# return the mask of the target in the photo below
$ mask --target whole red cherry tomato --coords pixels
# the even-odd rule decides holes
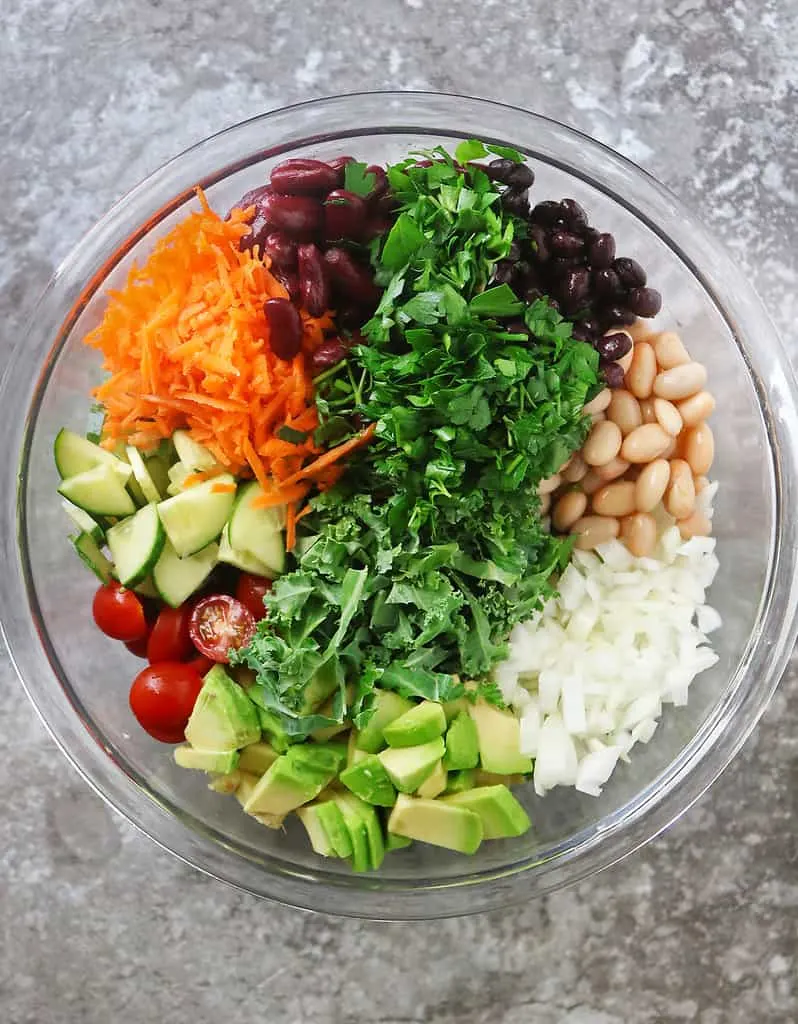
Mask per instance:
[[[99,587],[93,600],[92,610],[95,623],[102,632],[111,637],[126,642],[137,641],[147,636],[148,627],[143,606],[138,596],[133,591],[123,588],[116,580]]]
[[[181,743],[184,738],[184,731],[202,685],[202,679],[194,666],[188,664],[168,661],[149,666],[137,675],[133,682],[129,697],[130,707],[141,726],[154,738],[166,743]]]
[[[272,581],[264,577],[247,573],[242,573],[237,584],[235,596],[250,612],[257,622],[267,615],[263,600],[272,587]]]
[[[189,631],[189,623],[192,607],[189,603],[176,608],[163,607],[160,611],[148,639],[146,656],[152,664],[164,661],[184,661],[190,659],[195,652]]]

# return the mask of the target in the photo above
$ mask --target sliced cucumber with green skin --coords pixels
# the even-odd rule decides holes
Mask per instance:
[[[283,505],[273,508],[253,508],[253,501],[264,492],[256,480],[241,486],[230,519],[228,533],[230,544],[233,550],[249,552],[260,562],[270,569],[268,575],[272,578],[283,573],[285,566],[285,545],[282,532],[285,525],[285,510]]]
[[[198,471],[207,471],[218,467],[218,462],[209,450],[194,440],[186,430],[176,430],[171,438],[178,458],[191,472]]]
[[[179,556],[184,557],[197,553],[220,536],[229,516],[235,500],[235,480],[230,474],[223,474],[188,489],[162,502],[157,506],[161,520],[171,543]],[[230,491],[213,490],[221,485],[232,486]]]
[[[163,499],[166,495],[170,481],[168,476],[168,472],[170,464],[167,460],[166,456],[159,453],[143,457],[145,466],[153,482],[154,486]]]
[[[63,480],[58,492],[73,504],[94,516],[129,516],[136,512],[136,508],[120,476],[113,466],[105,463]]]
[[[157,600],[160,596],[152,580],[151,576],[147,576],[142,582],[134,586],[133,589],[135,593],[143,597]]]
[[[145,579],[157,562],[165,542],[165,532],[158,513],[157,503],[151,503],[142,508],[132,516],[112,527],[107,533],[107,543],[113,559],[117,576],[122,586],[131,587]]]
[[[166,490],[167,496],[175,496],[183,492],[185,480],[194,472],[183,464],[178,462],[168,469],[167,476],[169,481]]]
[[[101,524],[96,521],[86,512],[82,509],[68,501],[64,500],[62,506],[69,517],[82,533],[88,533],[98,545],[104,543],[105,532]]]
[[[155,484],[139,451],[133,445],[127,445],[126,454],[133,471],[133,477],[147,502],[160,502],[164,497]]]
[[[67,428],[61,428],[55,439],[53,449],[56,466],[60,476],[65,479],[78,475],[102,465],[112,466],[122,479],[126,480],[132,471],[130,467],[116,456],[84,437],[75,433]]]
[[[167,539],[157,562],[152,572],[152,580],[158,595],[172,607],[177,608],[202,586],[219,560],[219,546],[213,542],[195,554],[181,559]]]
[[[239,569],[244,572],[272,579],[275,575],[270,567],[261,562],[251,553],[234,549],[230,544],[227,525],[225,526],[219,541],[219,561]]]
[[[85,564],[103,584],[108,584],[114,577],[114,566],[101,550],[97,543],[89,533],[82,532],[77,536],[70,538],[78,555]]]

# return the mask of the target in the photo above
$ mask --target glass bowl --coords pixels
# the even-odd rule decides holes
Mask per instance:
[[[632,163],[568,127],[518,109],[469,98],[419,93],[376,93],[321,100],[269,113],[207,139],[159,169],[116,205],[60,265],[6,371],[2,392],[5,425],[3,531],[5,578],[0,596],[4,635],[26,690],[61,749],[101,796],[156,842],[204,872],[255,894],[302,908],[381,919],[417,919],[477,912],[527,899],[582,878],[632,852],[674,821],[716,778],[749,735],[775,689],[796,635],[798,502],[796,390],[786,357],[758,296],[730,258],[670,193]],[[356,875],[342,862],[314,856],[300,827],[272,833],[242,813],[236,801],[209,791],[204,775],[175,767],[170,749],[152,740],[134,723],[126,701],[129,683],[142,664],[95,629],[91,619],[92,578],[77,565],[56,495],[57,477],[51,452],[54,435],[62,424],[83,431],[100,359],[80,341],[102,314],[105,290],[121,283],[132,260],[143,259],[155,240],[195,203],[193,188],[201,184],[213,206],[222,212],[287,156],[331,157],[346,152],[372,163],[401,158],[409,149],[456,143],[473,136],[524,150],[536,171],[535,198],[572,196],[585,206],[593,222],[616,234],[622,253],[641,260],[666,301],[658,322],[680,331],[693,355],[708,365],[718,405],[713,421],[718,446],[714,475],[720,482],[715,519],[721,568],[709,598],[723,616],[724,628],[715,635],[720,662],[694,682],[688,708],[667,708],[655,737],[619,769],[599,799],[557,789],[540,801],[528,786],[521,790],[535,827],[523,838],[486,843],[471,859],[420,846],[389,857],[376,875]]]

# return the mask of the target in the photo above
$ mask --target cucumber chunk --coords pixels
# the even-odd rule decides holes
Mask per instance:
[[[107,464],[101,464],[63,480],[58,492],[73,504],[95,516],[116,516],[120,517],[132,515],[136,510],[134,503],[126,489],[123,481],[113,467]]]
[[[195,554],[181,559],[167,539],[152,572],[152,578],[155,588],[162,599],[173,608],[179,607],[192,594],[202,586],[218,561],[219,549],[217,543],[211,543]]]
[[[113,565],[100,549],[93,537],[86,532],[82,532],[71,539],[77,553],[84,563],[103,584],[108,584],[114,578]]]
[[[82,533],[87,533],[99,545],[104,542],[105,534],[103,527],[81,508],[72,504],[68,501],[64,500],[62,506],[69,517]]]
[[[285,566],[285,544],[282,534],[285,524],[285,509],[283,505],[272,508],[254,508],[252,501],[264,492],[256,480],[241,486],[230,517],[228,534],[231,547],[235,550],[248,552],[272,571],[268,575],[272,578],[283,573]]]
[[[172,439],[178,459],[191,472],[211,470],[218,467],[218,462],[209,450],[194,440],[186,430],[175,430]]]
[[[219,561],[233,566],[244,572],[269,578],[274,578],[274,574],[270,568],[247,551],[238,550],[233,548],[229,541],[228,527],[226,525],[221,535],[219,543]]]
[[[219,537],[227,521],[234,503],[235,491],[217,491],[213,489],[221,484],[235,485],[235,479],[227,473],[192,487],[162,502],[157,506],[161,521],[178,556],[183,557],[195,554]]]
[[[66,428],[61,428],[55,439],[53,449],[56,467],[62,480],[78,475],[102,465],[110,466],[115,469],[122,479],[126,480],[132,471],[130,466],[117,457],[86,438]]]
[[[164,496],[157,487],[139,451],[133,445],[128,445],[126,449],[127,458],[132,468],[133,476],[147,503],[154,502],[160,502]]]
[[[143,581],[156,564],[163,548],[165,540],[165,534],[155,502],[142,508],[132,516],[111,527],[107,534],[107,543],[114,561],[119,582],[124,586],[131,587]]]

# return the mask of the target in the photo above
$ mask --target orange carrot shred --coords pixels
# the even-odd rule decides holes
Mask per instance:
[[[355,437],[326,452],[288,478],[281,481],[281,487],[286,488],[308,476],[314,476],[327,468],[348,454],[370,441],[376,431],[376,424],[370,424],[365,430]]]
[[[211,485],[211,493],[230,493],[236,491],[236,485],[231,482],[226,482],[222,481]]]
[[[296,540],[296,504],[293,502],[289,502],[286,509],[286,534],[285,543],[287,551],[292,551],[295,546]]]

